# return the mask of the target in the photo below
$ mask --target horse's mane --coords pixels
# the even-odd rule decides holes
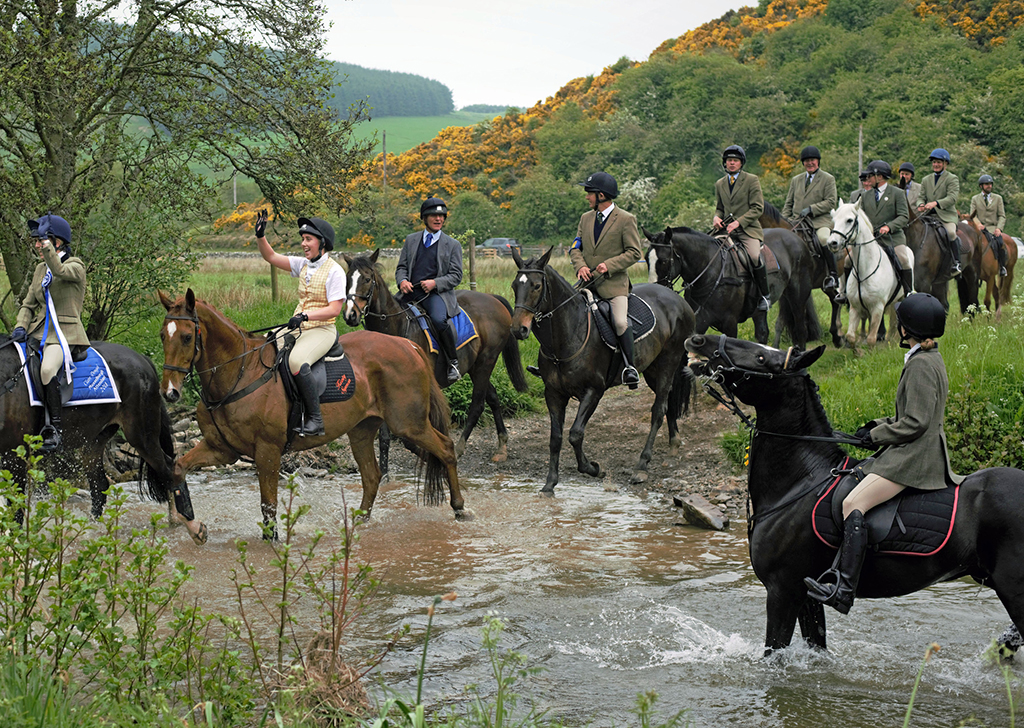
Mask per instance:
[[[381,274],[382,266],[380,262],[371,262],[370,257],[373,254],[365,253],[350,258],[349,261],[351,267],[372,272],[377,274]]]
[[[256,338],[262,339],[264,337],[256,336],[241,327],[229,318],[217,308],[204,300],[197,297],[195,300],[196,310],[201,305],[211,312],[221,323],[237,331],[242,337],[247,339]],[[183,309],[185,305],[184,300],[180,301]]]
[[[764,208],[764,214],[774,222],[784,222],[789,223],[790,221],[783,217],[780,210],[771,203],[765,200],[763,204]]]

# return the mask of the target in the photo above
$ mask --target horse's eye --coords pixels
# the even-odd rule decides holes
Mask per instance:
[[[193,338],[191,334],[183,334],[182,339],[183,343],[187,344],[191,342]]]
[[[758,355],[757,358],[757,362],[760,364],[764,364],[766,361],[764,355]]]

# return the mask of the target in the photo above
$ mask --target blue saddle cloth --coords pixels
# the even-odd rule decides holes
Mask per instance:
[[[457,314],[449,320],[449,325],[455,327],[458,350],[479,336],[474,323],[467,313],[460,307]],[[424,312],[415,305],[409,304],[409,310],[415,317],[421,328],[426,333],[431,353],[436,355],[440,349],[439,345],[430,326],[430,319]]]
[[[71,363],[73,391],[72,398],[63,406],[74,406],[92,404],[120,403],[121,401],[116,385],[107,363],[95,349],[89,346],[85,359]],[[29,389],[29,398],[31,406],[42,406],[41,400],[33,385],[30,377],[26,377]],[[17,347],[23,366],[26,360],[26,343],[18,343]]]

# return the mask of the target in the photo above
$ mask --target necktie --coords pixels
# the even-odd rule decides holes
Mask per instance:
[[[812,175],[808,174],[805,178],[805,190],[811,184],[813,177]]]
[[[990,197],[987,193],[985,196],[985,204],[988,205],[990,204]]]
[[[432,243],[432,234],[428,232],[428,233],[425,234],[424,239],[424,247],[428,247],[429,248]]]
[[[881,194],[879,190],[875,189],[874,193],[876,202],[878,202],[880,198]]]

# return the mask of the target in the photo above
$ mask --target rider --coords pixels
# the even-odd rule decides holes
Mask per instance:
[[[67,382],[71,380],[72,347],[88,347],[90,343],[81,319],[86,287],[86,270],[82,260],[74,256],[71,247],[72,232],[69,223],[62,217],[48,214],[28,222],[29,233],[42,260],[36,267],[26,295],[18,312],[12,338],[19,343],[31,338],[30,347],[36,350],[43,348],[40,372],[46,421],[40,433],[43,439],[40,450],[47,452],[57,450],[61,443],[62,402],[59,379],[54,379],[63,365]]]
[[[912,208],[916,208],[921,192],[921,184],[913,181],[916,169],[913,164],[909,162],[903,162],[899,168],[899,187],[905,190],[908,205]]]
[[[279,344],[287,333],[297,331],[293,348],[288,356],[288,365],[301,395],[305,413],[304,423],[295,430],[302,436],[320,436],[325,434],[316,379],[311,372],[311,366],[328,353],[337,342],[338,336],[335,322],[344,305],[347,280],[345,270],[327,254],[333,249],[335,233],[332,226],[323,219],[316,217],[298,219],[302,256],[287,256],[275,253],[265,235],[267,220],[267,212],[262,210],[256,220],[255,233],[260,253],[267,262],[299,279],[299,300],[293,315],[286,326],[278,335]]]
[[[855,434],[868,449],[882,448],[873,461],[864,467],[865,477],[843,501],[844,539],[832,568],[816,580],[805,578],[809,596],[846,614],[852,606],[868,543],[864,515],[872,508],[893,498],[905,489],[936,490],[961,483],[964,478],[953,473],[949,460],[943,422],[948,386],[947,372],[936,341],[944,332],[946,310],[939,300],[927,293],[914,293],[897,305],[896,312],[902,347],[909,348],[896,392],[896,415],[866,422]]]
[[[458,241],[442,232],[448,213],[446,202],[436,197],[430,197],[422,203],[419,213],[426,229],[407,235],[396,270],[396,280],[401,293],[408,299],[416,287],[423,291],[413,298],[431,319],[439,343],[448,362],[447,378],[449,385],[460,378],[455,327],[450,325],[449,319],[459,313],[455,290],[462,279],[462,246]]]
[[[886,250],[897,271],[905,296],[913,292],[913,270],[911,266],[904,230],[909,221],[909,209],[905,194],[888,185],[888,181],[891,176],[891,166],[883,160],[876,160],[867,165],[871,175],[873,190],[864,194],[861,198],[861,206],[871,222],[876,239]]]
[[[829,275],[822,285],[823,290],[838,289],[838,274],[834,256],[827,246],[827,241],[832,227],[830,212],[837,206],[837,192],[835,178],[830,174],[820,169],[820,152],[815,146],[807,146],[801,152],[801,163],[806,171],[792,178],[782,213],[784,217],[791,218],[796,210],[801,218],[807,219],[813,228],[818,241],[819,251],[829,270]]]
[[[925,213],[933,210],[945,231],[952,258],[953,266],[951,276],[958,276],[962,272],[960,243],[956,231],[958,221],[957,202],[960,186],[958,178],[946,169],[952,160],[948,151],[942,148],[936,148],[931,152],[930,157],[934,174],[924,177],[917,209],[919,213]]]
[[[628,316],[628,298],[631,286],[627,269],[642,257],[639,234],[635,216],[616,206],[613,200],[618,196],[617,182],[611,175],[604,172],[592,173],[582,184],[590,209],[581,216],[576,237],[570,251],[570,256],[580,282],[596,281],[592,287],[597,296],[610,300],[613,325],[618,338],[624,361],[621,382],[632,389],[638,388],[639,374],[635,366],[634,339]]]
[[[852,192],[849,198],[850,203],[856,202],[865,192],[872,189],[871,175],[865,167],[859,174],[859,180],[862,186]]]
[[[723,164],[727,173],[716,182],[716,210],[712,226],[717,230],[724,227],[726,233],[743,245],[750,259],[752,275],[760,296],[756,310],[767,313],[771,303],[766,269],[761,250],[763,243],[763,231],[759,220],[764,208],[763,195],[758,177],[742,170],[746,160],[744,149],[738,145],[729,145],[722,154]]]
[[[992,246],[997,257],[1001,276],[1006,277],[1007,251],[1002,242],[1002,230],[1005,226],[1006,218],[1003,198],[998,194],[992,192],[994,181],[990,175],[984,174],[979,177],[978,183],[982,192],[974,196],[971,201],[970,216],[975,217],[981,229]]]

